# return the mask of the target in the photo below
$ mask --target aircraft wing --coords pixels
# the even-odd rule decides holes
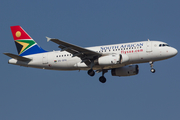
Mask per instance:
[[[99,53],[91,50],[87,49],[71,44],[58,39],[50,38],[46,37],[47,39],[47,41],[51,41],[59,45],[59,49],[60,47],[63,52],[64,50],[74,55],[72,56],[74,57],[76,56],[81,58],[83,60],[81,61],[92,60],[97,59],[98,57],[102,55],[102,54]]]
[[[8,56],[17,60],[24,61],[31,61],[32,59],[20,56],[10,53],[2,53]]]

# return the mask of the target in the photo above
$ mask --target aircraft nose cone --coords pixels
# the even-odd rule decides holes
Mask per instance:
[[[177,55],[178,52],[177,49],[173,48],[171,51],[171,52],[173,56]]]

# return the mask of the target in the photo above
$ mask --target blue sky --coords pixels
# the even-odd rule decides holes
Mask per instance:
[[[136,120],[157,120],[161,119],[166,120],[172,119],[175,120],[180,118],[180,99],[179,62],[180,58],[179,55],[167,60],[155,62],[154,67],[157,73],[151,74],[149,63],[139,64],[140,71],[138,75],[129,77],[115,77],[111,76],[110,71],[106,74],[107,82],[102,85],[98,80],[101,74],[97,74],[93,77],[88,76],[86,71],[53,71],[22,67],[8,64],[8,57],[0,53],[1,62],[0,73],[1,73],[0,86],[0,120],[12,120],[16,119],[21,120],[37,120],[41,119],[46,120],[52,119],[57,120],[61,119],[66,120],[84,119],[89,120],[107,120],[111,119]],[[135,42],[149,39],[163,41],[174,47],[179,51],[180,25],[180,1],[176,0],[139,0],[135,1],[125,0],[95,0],[50,0],[39,1],[35,0],[28,1],[20,0],[7,0],[0,3],[0,13],[1,45],[0,49],[1,53],[6,52],[17,54],[16,49],[10,29],[10,26],[17,25],[21,25],[40,46],[46,50],[58,50],[58,46],[51,42],[46,42],[45,36],[56,38],[84,47],[90,46],[103,45],[118,43]]]

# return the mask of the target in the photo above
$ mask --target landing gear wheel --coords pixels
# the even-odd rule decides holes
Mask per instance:
[[[152,67],[150,71],[153,73],[155,73],[155,69],[153,68]]]
[[[153,61],[150,61],[149,63],[151,67],[151,70],[149,70],[153,73],[155,73],[155,69],[153,67]]]
[[[99,80],[101,83],[105,83],[106,82],[106,78],[103,76],[102,75],[99,79]]]
[[[89,69],[91,70],[88,70],[87,74],[88,72],[88,75],[93,76],[95,75],[95,71],[94,73],[93,69]]]

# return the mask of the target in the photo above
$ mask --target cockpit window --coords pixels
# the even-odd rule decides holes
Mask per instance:
[[[159,44],[159,48],[160,47],[170,46],[168,44]]]

